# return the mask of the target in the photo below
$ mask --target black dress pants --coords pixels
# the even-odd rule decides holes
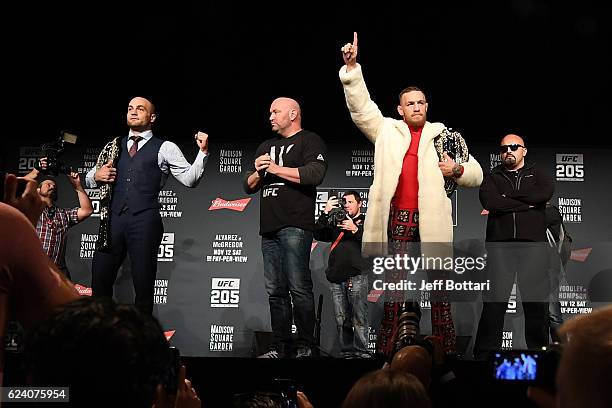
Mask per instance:
[[[548,263],[548,249],[546,243],[534,242],[492,242],[487,244],[487,278],[491,280],[491,291],[483,293],[483,308],[479,323],[474,349],[475,358],[483,358],[487,352],[499,349],[501,345],[505,314],[509,298],[515,279],[520,292],[525,321],[525,339],[528,348],[538,348],[548,344],[548,302],[550,291],[550,281]]]
[[[153,307],[154,283],[157,271],[157,253],[164,231],[161,217],[157,208],[152,208],[133,214],[129,210],[118,213],[112,212],[110,219],[110,228],[111,246],[103,251],[96,251],[92,263],[92,290],[94,296],[113,297],[113,287],[117,277],[118,270],[125,258],[126,254],[129,254],[132,278],[135,292],[135,305],[143,311],[151,315]]]

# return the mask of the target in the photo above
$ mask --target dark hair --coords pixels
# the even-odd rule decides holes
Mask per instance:
[[[430,408],[431,406],[428,396],[422,384],[416,377],[411,374],[391,369],[379,369],[364,376],[355,383],[349,392],[342,405],[342,408],[393,408],[397,407],[424,408]]]
[[[357,203],[361,203],[362,201],[362,197],[361,199],[360,193],[354,190],[349,190],[344,193],[343,197],[347,197],[345,196],[350,195],[354,196]]]
[[[404,94],[410,92],[417,91],[423,93],[424,97],[425,96],[425,92],[423,90],[416,86],[411,86],[404,88],[399,94],[399,100],[401,103],[401,99],[403,95]]]
[[[49,181],[53,182],[55,185],[55,190],[54,194],[52,198],[52,202],[55,203],[59,198],[59,184],[57,180],[53,177],[47,176],[43,176],[38,182],[37,188],[40,189],[40,188],[44,182]]]
[[[61,406],[122,406],[150,408],[154,400],[156,388],[169,364],[169,347],[161,327],[155,318],[140,311],[132,305],[118,305],[108,298],[83,297],[60,308],[60,310],[35,328],[27,339],[26,348],[27,365],[33,386],[56,386],[69,387],[70,403]]]

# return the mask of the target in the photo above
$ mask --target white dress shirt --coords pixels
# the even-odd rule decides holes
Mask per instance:
[[[199,150],[193,164],[189,164],[180,149],[175,143],[168,141],[164,141],[161,146],[158,153],[158,165],[163,174],[162,176],[160,188],[164,186],[170,173],[182,184],[188,187],[192,187],[196,186],[203,174],[205,165],[209,155]],[[95,165],[86,175],[85,181],[88,188],[94,188],[98,187],[94,177],[96,170]],[[138,151],[150,140],[153,135],[152,131],[148,130],[137,135],[144,138],[138,142]],[[135,135],[131,129],[128,137],[127,147],[128,151],[134,142],[130,137]]]

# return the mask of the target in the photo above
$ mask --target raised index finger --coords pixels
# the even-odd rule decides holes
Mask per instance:
[[[353,46],[357,46],[358,41],[357,32],[354,32],[353,45]]]
[[[181,388],[186,389],[185,381],[186,377],[186,367],[183,365],[181,365],[179,370],[178,381],[178,387]]]

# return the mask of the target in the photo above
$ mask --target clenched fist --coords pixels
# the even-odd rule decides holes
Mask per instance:
[[[195,139],[198,146],[202,152],[207,153],[208,151],[208,134],[199,131],[194,135]]]

